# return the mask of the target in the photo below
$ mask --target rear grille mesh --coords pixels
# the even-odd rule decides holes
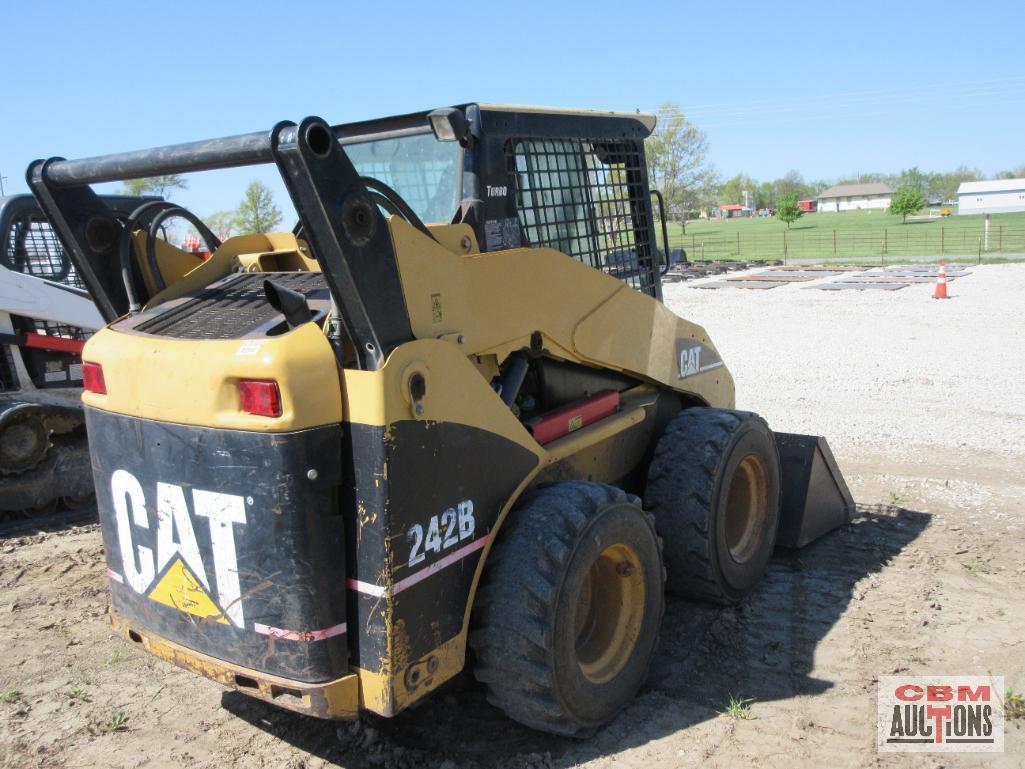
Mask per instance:
[[[327,294],[326,282],[319,272],[285,272],[281,273],[253,273],[239,274],[205,290],[190,300],[180,305],[136,326],[136,330],[144,333],[183,339],[211,340],[236,338],[280,315],[267,301],[263,288],[263,281],[270,278],[280,285],[302,293],[309,298],[318,293]]]

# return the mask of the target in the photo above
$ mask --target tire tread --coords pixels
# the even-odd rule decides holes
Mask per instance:
[[[595,724],[582,723],[561,703],[555,691],[554,636],[548,631],[556,612],[560,579],[569,565],[582,532],[606,506],[627,502],[640,508],[640,500],[616,487],[584,481],[568,481],[540,487],[529,494],[509,516],[487,565],[475,602],[474,624],[468,643],[476,655],[475,677],[487,686],[487,700],[526,726],[567,736],[582,736],[594,730]],[[661,554],[661,546],[651,514],[644,515]],[[661,628],[662,615],[658,616],[656,628]],[[664,602],[658,602],[664,613]]]
[[[645,492],[645,507],[654,514],[660,534],[665,542],[665,555],[668,571],[667,588],[671,593],[719,604],[735,603],[737,599],[727,592],[716,577],[712,549],[714,543],[709,523],[716,479],[723,470],[727,448],[734,433],[743,422],[753,418],[765,424],[760,416],[746,411],[709,408],[693,408],[682,411],[667,426],[657,445],[649,467]]]

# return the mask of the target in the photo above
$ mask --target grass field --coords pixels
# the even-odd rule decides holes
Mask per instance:
[[[977,255],[982,247],[982,257],[1025,253],[1025,213],[995,214],[991,216],[988,249],[984,243],[984,216],[928,217],[928,210],[903,225],[899,216],[892,216],[880,211],[854,211],[842,213],[807,213],[787,230],[786,225],[774,218],[741,218],[718,221],[696,220],[687,222],[685,233],[680,224],[669,224],[670,247],[686,249],[689,259],[808,258],[845,258],[883,261],[890,256],[908,256]]]

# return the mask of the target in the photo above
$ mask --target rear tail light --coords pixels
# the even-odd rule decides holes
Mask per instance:
[[[238,384],[242,410],[251,414],[270,417],[280,417],[282,412],[280,393],[277,383],[273,381],[253,380],[241,380]]]
[[[100,364],[92,362],[83,362],[81,368],[83,387],[86,391],[99,394],[105,394],[107,393],[103,371]]]

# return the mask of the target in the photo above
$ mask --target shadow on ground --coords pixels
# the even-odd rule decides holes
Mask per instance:
[[[69,529],[75,526],[98,522],[98,512],[93,502],[79,508],[62,510],[54,512],[25,511],[17,512],[0,512],[0,541],[13,537],[30,536],[44,532],[54,532]]]
[[[716,716],[732,693],[761,702],[820,694],[833,687],[833,682],[810,677],[816,646],[845,612],[857,582],[881,569],[928,526],[930,515],[893,507],[861,506],[854,522],[800,551],[777,554],[757,592],[741,607],[725,609],[669,598],[659,649],[647,685],[634,704],[589,741],[556,738],[518,726],[486,702],[483,689],[465,674],[422,704],[390,720],[367,716],[357,723],[325,722],[281,711],[232,691],[221,701],[227,710],[277,737],[326,760],[349,767],[426,767],[449,761],[455,766],[526,767],[568,764],[618,753]]]

